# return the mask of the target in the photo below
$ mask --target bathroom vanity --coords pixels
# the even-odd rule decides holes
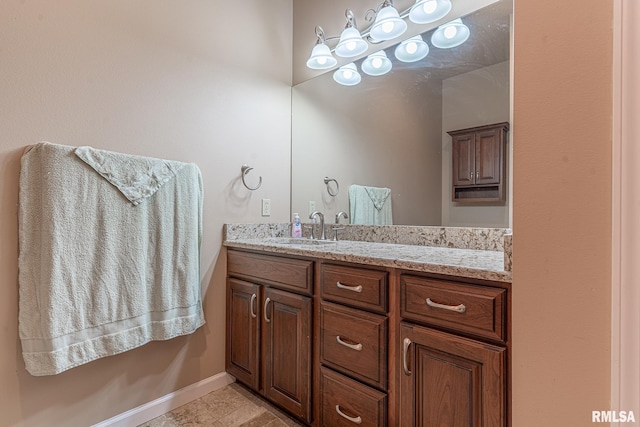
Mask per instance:
[[[329,242],[286,238],[286,233],[267,226],[257,233],[244,235],[226,230],[228,278],[227,293],[227,371],[239,381],[306,423],[315,426],[403,426],[424,425],[509,426],[510,301],[511,275],[502,251],[444,247],[452,244],[440,235],[438,246],[348,240]],[[414,238],[416,230],[435,227],[413,227]]]

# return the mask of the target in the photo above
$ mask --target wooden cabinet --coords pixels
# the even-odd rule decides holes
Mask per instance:
[[[387,426],[388,356],[388,318],[387,314],[388,272],[369,268],[321,263],[320,268],[320,294],[322,298],[319,313],[319,360],[321,364],[319,408],[319,426],[346,426],[358,424],[370,426]]]
[[[312,328],[312,299],[303,292],[311,292],[312,262],[302,260],[240,252],[229,250],[228,255],[227,313],[226,370],[238,380],[297,417],[307,422],[311,422]],[[288,289],[299,289],[300,294],[277,288],[278,286]]]
[[[509,123],[501,123],[452,131],[447,132],[452,138],[452,199],[456,202],[501,202],[505,200],[506,176],[506,157],[505,153]]]
[[[509,427],[509,309],[510,285],[477,279],[469,279],[326,260],[276,255],[228,249],[226,370],[239,381],[307,424],[316,427],[349,426],[394,426]]]
[[[425,327],[417,326],[402,322],[400,328],[400,336],[403,347],[403,373],[400,378],[401,426],[498,427],[505,427],[505,352],[504,348],[457,336]]]
[[[507,425],[507,375],[506,290],[502,288],[470,284],[403,274],[400,279],[400,311],[402,319],[397,344],[401,350],[400,401],[401,426],[428,426],[503,427]]]

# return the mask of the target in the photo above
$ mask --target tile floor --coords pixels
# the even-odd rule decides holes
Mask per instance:
[[[274,427],[294,427],[303,425],[290,418],[282,412],[250,392],[242,386],[236,383],[232,383],[224,388],[214,391],[196,400],[143,424],[137,427],[257,427],[261,426]]]

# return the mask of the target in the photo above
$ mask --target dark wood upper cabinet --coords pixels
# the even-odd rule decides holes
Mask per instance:
[[[507,122],[447,132],[452,138],[452,201],[457,202],[504,202],[506,189],[506,146],[509,124]]]

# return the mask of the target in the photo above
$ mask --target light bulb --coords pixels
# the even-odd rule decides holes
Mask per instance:
[[[406,44],[406,52],[410,54],[415,54],[417,51],[418,47],[416,43],[412,41]]]
[[[382,62],[381,58],[376,57],[371,61],[371,65],[375,68],[378,69],[382,66]]]
[[[356,45],[356,43],[354,42],[347,42],[345,46],[347,50],[352,51],[355,49]]]
[[[444,35],[447,39],[451,39],[455,37],[457,33],[457,29],[455,25],[450,25],[444,29]]]
[[[435,11],[437,7],[437,3],[436,0],[431,0],[426,2],[422,5],[423,11],[427,14],[431,14]]]
[[[343,71],[343,77],[346,79],[351,79],[353,76],[353,72],[350,70],[347,69]]]
[[[394,23],[392,22],[387,22],[382,25],[382,31],[388,34],[392,32],[394,28]]]
[[[327,59],[323,57],[321,57],[317,59],[317,63],[320,65],[325,65],[327,61]]]

